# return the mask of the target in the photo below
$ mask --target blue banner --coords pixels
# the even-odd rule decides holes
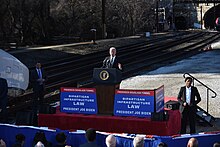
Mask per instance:
[[[60,101],[60,112],[71,113],[90,114],[97,114],[97,107],[96,90],[93,88],[61,88]]]
[[[128,116],[145,117],[151,117],[151,112],[154,112],[154,91],[152,90],[117,90],[115,95],[114,108],[114,115],[117,116]]]

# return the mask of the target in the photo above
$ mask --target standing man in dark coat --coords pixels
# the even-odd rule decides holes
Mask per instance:
[[[119,70],[122,70],[122,66],[119,60],[116,55],[116,48],[115,47],[111,47],[109,50],[109,52],[110,56],[109,56],[104,59],[102,68],[115,68]]]
[[[7,122],[7,105],[8,99],[7,95],[8,91],[8,87],[7,80],[3,78],[0,77],[0,119],[2,123]]]
[[[180,105],[179,109],[181,114],[181,129],[180,133],[185,135],[186,131],[187,122],[189,122],[190,128],[190,134],[196,133],[195,125],[196,117],[196,108],[197,104],[201,101],[201,98],[199,93],[196,87],[192,86],[191,87],[192,82],[192,78],[190,77],[186,77],[185,80],[186,86],[181,87],[177,98]]]
[[[42,105],[43,103],[44,96],[45,82],[47,78],[46,74],[42,67],[40,62],[38,62],[36,63],[36,67],[31,73],[31,77],[30,75],[31,79],[30,80],[32,84],[33,88],[34,97],[33,104],[33,109],[35,113],[37,111],[37,107]]]

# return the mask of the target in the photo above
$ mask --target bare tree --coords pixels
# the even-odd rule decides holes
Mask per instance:
[[[109,1],[108,6],[108,11],[107,15],[108,19],[108,23],[110,26],[111,28],[111,25],[116,26],[112,29],[117,28],[122,31],[120,32],[118,30],[119,36],[129,35],[133,35],[139,31],[143,31],[145,30],[140,30],[150,26],[152,21],[154,16],[152,12],[151,8],[154,4],[154,2],[141,0],[112,0],[114,1]],[[113,25],[112,23],[113,20]]]
[[[97,37],[101,37],[102,23],[102,0],[2,0],[0,7],[0,36],[4,38],[11,37],[17,38],[17,42],[24,44],[30,44],[43,42],[47,42],[51,37],[56,35],[69,36],[79,36],[82,34],[90,34],[90,29],[95,28],[97,31]],[[139,0],[106,0],[106,19],[107,29],[108,35],[112,34],[111,38],[112,37],[120,36],[133,35],[139,32],[149,31],[155,23],[154,17],[154,13],[155,1]]]

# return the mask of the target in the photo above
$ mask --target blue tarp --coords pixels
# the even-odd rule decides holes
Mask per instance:
[[[14,125],[0,124],[0,138],[3,139],[8,147],[12,146],[15,142],[15,138],[16,134],[22,133],[26,138],[25,143],[25,147],[30,147],[33,145],[33,141],[34,137],[37,132],[42,131],[44,132],[47,139],[49,141],[55,146],[56,142],[55,138],[56,134],[60,132],[64,132],[66,134],[67,138],[67,144],[72,146],[73,147],[77,147],[82,144],[86,142],[85,136],[85,132],[84,131],[74,132],[70,132],[66,130],[51,130],[47,128],[42,128],[26,126],[18,126]],[[164,136],[151,136],[151,138],[145,138],[145,147],[157,147],[157,146],[161,141],[167,143],[169,147],[186,147],[187,141],[188,143],[189,138],[194,137],[198,139],[200,147],[211,147],[215,142],[220,141],[220,131],[219,133],[211,134],[203,134],[187,135],[183,135],[178,137]],[[135,134],[130,135],[120,134],[116,134],[117,142],[117,147],[132,147],[133,139],[135,135]],[[98,132],[96,141],[99,146],[102,147],[106,147],[105,143],[105,139],[108,134],[103,132]]]

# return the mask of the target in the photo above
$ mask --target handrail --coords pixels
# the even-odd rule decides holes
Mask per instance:
[[[193,86],[194,84],[194,80],[195,80],[207,89],[207,112],[208,114],[208,110],[209,98],[209,91],[211,91],[214,95],[210,98],[215,98],[217,95],[217,93],[206,85],[200,81],[196,78],[192,76],[192,75],[188,73],[184,73],[183,76],[185,78],[186,78],[185,75],[187,75],[193,79],[192,83],[193,81]]]

